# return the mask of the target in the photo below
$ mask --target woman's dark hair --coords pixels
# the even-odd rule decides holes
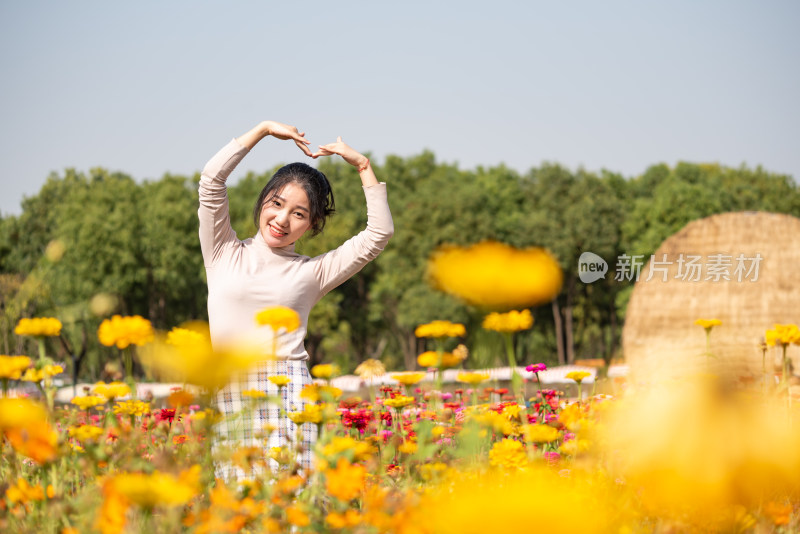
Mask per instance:
[[[256,229],[260,228],[260,215],[264,203],[280,192],[284,186],[290,183],[295,183],[302,187],[308,197],[310,214],[312,236],[319,234],[323,229],[327,219],[335,210],[334,196],[329,181],[323,173],[304,163],[297,162],[286,165],[276,172],[262,190],[255,205],[253,215]]]

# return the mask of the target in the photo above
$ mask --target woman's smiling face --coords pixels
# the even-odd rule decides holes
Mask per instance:
[[[311,217],[308,198],[303,188],[296,183],[290,182],[272,196],[266,199],[261,209],[259,228],[263,239],[270,247],[277,248],[288,246],[297,241],[311,226]]]

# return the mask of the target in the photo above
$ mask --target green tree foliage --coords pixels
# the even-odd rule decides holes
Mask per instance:
[[[426,279],[427,259],[440,244],[466,245],[493,238],[519,247],[544,246],[555,255],[565,272],[564,289],[551,305],[536,308],[534,328],[517,337],[518,362],[568,362],[582,358],[619,356],[619,338],[631,282],[614,280],[615,259],[622,254],[649,256],[669,236],[694,219],[725,211],[762,210],[800,215],[800,196],[792,178],[756,168],[728,168],[713,164],[654,165],[630,181],[613,172],[572,171],[556,164],[544,164],[521,175],[503,166],[465,170],[436,160],[431,151],[405,158],[390,155],[375,173],[387,183],[396,232],[386,251],[360,273],[323,298],[310,315],[307,345],[313,361],[335,361],[349,371],[367,357],[382,358],[390,368],[414,368],[416,355],[430,346],[413,336],[416,325],[443,318],[467,324],[467,345],[474,350],[466,365],[479,367],[501,363],[502,346],[492,334],[480,330],[483,313],[431,288]],[[65,344],[51,342],[51,349],[62,357],[72,356],[77,368],[88,352],[88,374],[96,377],[105,361],[118,357],[115,351],[97,345],[96,328],[106,313],[142,314],[164,330],[190,319],[207,318],[205,276],[197,235],[197,177],[168,176],[142,184],[123,174],[94,169],[85,174],[70,170],[50,177],[37,195],[24,200],[20,216],[0,218],[0,341],[8,353],[31,349],[10,333],[21,316],[56,315],[65,323]],[[336,212],[320,236],[302,238],[296,250],[311,257],[336,247],[366,227],[366,206],[357,172],[340,161],[325,158],[318,166],[329,177],[335,192]],[[241,240],[255,235],[251,212],[257,196],[274,170],[250,174],[228,186],[232,224]],[[605,279],[587,286],[577,278],[578,258],[588,250],[608,260],[610,271]],[[89,304],[97,294],[111,295],[112,309],[99,310]]]

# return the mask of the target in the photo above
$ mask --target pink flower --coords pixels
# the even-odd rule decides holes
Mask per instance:
[[[548,451],[543,454],[544,457],[548,464],[553,465],[557,464],[561,457],[560,453],[559,453],[555,451]]]
[[[543,363],[539,363],[535,364],[529,365],[526,367],[526,371],[534,373],[545,371],[548,367]]]

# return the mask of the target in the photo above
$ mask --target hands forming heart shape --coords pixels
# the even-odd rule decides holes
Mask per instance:
[[[339,155],[348,163],[358,168],[362,167],[368,162],[367,158],[343,142],[341,137],[338,137],[336,142],[323,145],[318,145],[318,152],[312,152],[309,147],[310,141],[305,138],[305,132],[300,132],[296,127],[273,121],[267,121],[265,124],[268,134],[279,139],[286,140],[290,139],[308,156],[315,159],[321,156]]]

